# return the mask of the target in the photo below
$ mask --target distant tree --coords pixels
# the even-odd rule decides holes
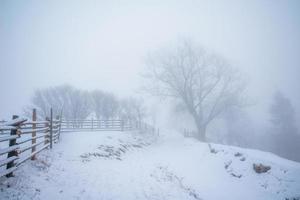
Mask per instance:
[[[270,107],[270,111],[272,127],[272,131],[274,135],[274,151],[280,155],[287,158],[295,160],[300,161],[300,136],[297,129],[296,124],[295,115],[295,111],[289,99],[283,95],[279,90],[273,95],[273,102]]]
[[[31,115],[31,110],[35,107],[40,118],[49,117],[50,113],[50,108],[52,108],[55,114],[58,115],[62,113],[64,118],[69,119],[85,119],[89,114],[91,110],[90,105],[90,101],[88,92],[82,91],[68,85],[61,85],[63,86],[52,87],[43,89],[39,89],[35,91],[31,99],[31,104],[25,108],[25,115]]]
[[[161,49],[150,54],[146,60],[146,72],[144,76],[149,82],[145,88],[150,94],[174,98],[180,101],[193,118],[198,130],[198,134],[197,138],[204,141],[206,140],[206,131],[209,124],[225,110],[233,106],[239,106],[243,104],[242,96],[245,86],[238,71],[230,66],[223,58],[214,54],[210,54],[198,45],[188,41],[181,41],[178,45],[165,49]]]
[[[70,111],[70,118],[73,119],[85,119],[88,117],[91,112],[91,103],[89,94],[87,91],[83,91],[76,89],[75,89],[70,92],[70,99],[68,103],[68,106],[64,108],[67,109]]]
[[[63,85],[65,86],[52,87],[43,89],[39,89],[35,91],[31,99],[31,104],[24,109],[25,114],[29,116],[32,114],[32,109],[36,107],[38,115],[40,118],[45,118],[50,116],[50,108],[52,108],[56,114],[60,113],[63,107],[63,105],[65,101],[64,97],[72,88],[71,86]]]
[[[136,122],[140,124],[145,117],[146,115],[146,109],[144,105],[142,100],[140,100],[133,98],[128,98],[121,101],[120,106],[119,114],[120,118],[126,121],[132,121]]]
[[[119,102],[115,95],[114,95],[110,93],[106,93],[106,94],[103,99],[104,106],[103,109],[103,115],[104,119],[108,119],[115,118],[117,115],[119,107]]]
[[[36,90],[33,95],[31,99],[31,104],[25,107],[24,110],[24,115],[28,117],[30,117],[32,116],[32,112],[33,108],[36,108],[37,110],[38,117],[44,119],[49,115],[50,108],[48,102],[44,97],[43,92],[40,90]]]
[[[92,106],[92,108],[95,113],[97,119],[99,119],[103,118],[102,113],[103,113],[104,101],[104,96],[105,96],[104,92],[103,92],[99,90],[95,90],[91,92]]]
[[[91,92],[91,96],[93,104],[93,111],[95,112],[97,119],[109,119],[117,117],[118,112],[119,108],[119,101],[116,97],[116,96],[111,93],[106,93],[99,90],[94,90],[96,91]]]

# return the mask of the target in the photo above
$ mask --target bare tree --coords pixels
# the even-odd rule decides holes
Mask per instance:
[[[72,119],[86,119],[91,112],[91,110],[89,94],[87,91],[82,91],[78,89],[74,89],[70,94],[69,108],[65,107],[71,112],[71,115]]]
[[[214,54],[207,53],[204,49],[190,41],[181,41],[178,45],[165,49],[161,49],[150,54],[146,59],[147,71],[144,76],[150,82],[146,84],[145,89],[152,94],[162,96],[172,97],[179,101],[190,114],[193,118],[197,127],[198,133],[197,138],[204,141],[206,140],[206,130],[211,121],[221,114],[223,111],[232,106],[237,106],[242,104],[242,96],[245,86],[238,71],[230,66],[223,58]]]
[[[118,113],[119,105],[119,101],[114,94],[103,92],[99,90],[94,90],[96,91],[91,92],[91,96],[93,104],[93,111],[95,112],[97,119],[111,119],[116,117]]]
[[[141,99],[129,98],[121,101],[120,105],[119,114],[120,118],[126,121],[132,121],[136,122],[140,125],[142,121],[146,116],[146,109]]]
[[[91,92],[92,104],[93,112],[94,110],[97,119],[101,119],[102,118],[103,108],[106,105],[102,105],[104,104],[104,100],[105,96],[104,92],[103,92],[99,90],[95,90]]]
[[[90,98],[88,92],[80,90],[68,85],[63,85],[61,86],[53,87],[41,89],[35,91],[31,100],[31,105],[26,107],[24,111],[26,115],[31,113],[32,108],[37,108],[38,110],[39,117],[42,118],[49,116],[50,108],[52,108],[56,114],[60,114],[62,110],[63,117],[67,119],[85,119],[89,115],[91,110],[90,105]]]
[[[62,95],[63,94],[67,94],[66,92],[72,89],[68,86],[57,86],[59,87],[54,87],[43,89],[39,89],[35,91],[31,99],[31,105],[25,107],[24,111],[25,115],[31,116],[32,113],[32,109],[35,108],[38,110],[38,117],[43,119],[48,116],[50,115],[50,108],[54,108],[54,112],[58,114],[61,110],[63,106],[64,99]]]

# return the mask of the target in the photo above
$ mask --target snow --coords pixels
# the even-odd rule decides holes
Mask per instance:
[[[0,178],[0,199],[41,199],[45,200],[56,199],[114,199],[119,200],[124,199],[128,200],[141,199],[163,199],[174,200],[191,199],[216,200],[223,199],[234,200],[247,199],[251,200],[282,199],[294,197],[300,197],[300,163],[287,160],[266,152],[221,145],[211,144],[216,153],[211,153],[207,144],[191,139],[178,136],[171,137],[163,136],[154,138],[149,136],[136,133],[124,132],[84,132],[62,133],[60,142],[54,145],[53,150],[47,150],[38,155],[37,161],[28,161],[19,169],[15,173],[15,177],[8,179],[4,177]],[[271,170],[263,174],[256,174],[252,167],[253,163],[260,163],[271,166]]]

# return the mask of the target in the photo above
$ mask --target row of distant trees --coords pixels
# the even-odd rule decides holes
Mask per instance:
[[[146,115],[146,109],[141,99],[131,98],[120,99],[113,94],[99,90],[89,91],[78,89],[69,85],[60,85],[62,86],[51,87],[43,89],[39,89],[35,91],[31,99],[31,104],[24,109],[25,115],[30,116],[33,108],[37,109],[40,118],[44,118],[50,115],[50,108],[52,108],[57,115],[62,115],[63,118],[68,119],[86,119],[90,117],[94,117],[97,119],[122,119],[128,121],[142,121]]]

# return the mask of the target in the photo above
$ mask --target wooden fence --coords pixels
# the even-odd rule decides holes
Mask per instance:
[[[61,132],[88,131],[134,131],[136,130],[142,133],[158,133],[158,130],[146,123],[140,122],[135,122],[128,120],[74,120],[63,120],[59,117],[53,118],[53,113],[51,108],[50,117],[49,117],[42,121],[37,121],[37,114],[35,109],[33,108],[32,119],[25,119],[14,115],[11,121],[0,121],[0,176],[12,177],[14,172],[21,164],[30,159],[35,160],[37,154],[47,148],[52,148],[54,143],[58,142],[60,137]]]
[[[145,130],[149,130],[153,127],[145,123],[136,121],[124,120],[117,120],[113,119],[107,120],[97,120],[93,119],[87,120],[81,120],[75,119],[77,120],[62,120],[61,123],[61,130],[62,132],[77,131],[124,131]]]
[[[12,121],[4,122],[0,123],[0,177],[4,176],[11,177],[13,176],[13,171],[15,171],[21,164],[30,159],[35,160],[36,154],[49,147],[52,148],[53,144],[57,142],[60,138],[61,122],[57,116],[54,120],[52,110],[51,108],[51,116],[43,121],[37,121],[35,108],[33,111],[32,120],[24,119],[14,115]]]

